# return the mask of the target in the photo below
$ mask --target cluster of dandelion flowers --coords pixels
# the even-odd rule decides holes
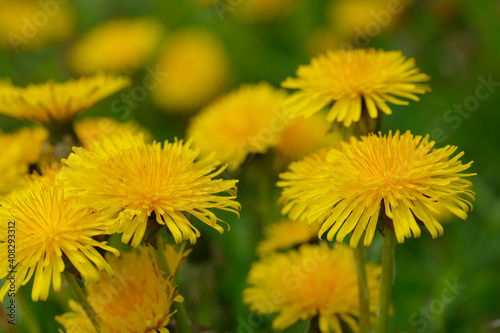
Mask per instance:
[[[108,21],[103,24],[96,27],[87,34],[82,37],[71,49],[68,55],[70,67],[78,74],[92,74],[101,71],[110,71],[115,72],[139,69],[150,58],[159,44],[163,33],[163,29],[161,23],[152,18],[142,18],[134,19],[122,18]]]
[[[257,244],[257,252],[259,256],[267,255],[282,250],[287,250],[293,247],[301,244],[310,242],[311,240],[316,239],[320,228],[320,224],[316,223],[310,226],[302,221],[282,220],[282,221],[268,225],[263,229],[263,239]]]
[[[200,149],[202,155],[206,156],[215,152],[215,157],[219,160],[229,163],[229,170],[236,170],[243,162],[249,153],[264,153],[279,141],[279,134],[289,121],[281,107],[287,96],[284,90],[276,89],[266,82],[254,85],[244,85],[238,89],[219,99],[201,111],[197,116],[193,117],[187,131],[187,136],[193,138],[194,145]]]
[[[150,333],[154,332],[167,333],[167,326],[174,312],[172,302],[182,302],[183,298],[175,293],[177,289],[173,283],[173,276],[165,277],[155,261],[155,254],[152,248],[140,247],[128,253],[123,253],[120,258],[106,256],[116,275],[111,278],[104,275],[100,283],[90,283],[87,287],[89,304],[99,313],[101,320],[101,333]],[[67,333],[79,333],[85,328],[85,332],[97,332],[79,304],[71,300],[69,304],[72,311],[56,317],[57,321],[62,324]]]
[[[55,124],[70,124],[74,118],[93,105],[100,100],[129,85],[130,81],[127,77],[119,76],[113,76],[102,74],[98,74],[90,77],[83,77],[63,83],[57,83],[50,81],[44,84],[29,85],[23,88],[12,85],[10,81],[0,81],[0,113],[17,118],[37,122],[49,127]]]
[[[377,118],[379,110],[387,114],[392,112],[387,102],[398,105],[407,105],[408,101],[402,99],[420,100],[417,95],[430,91],[430,86],[422,83],[431,79],[428,75],[420,73],[413,58],[408,59],[404,57],[400,51],[387,51],[370,49],[342,50],[330,51],[313,59],[310,65],[300,66],[297,72],[297,78],[289,78],[282,83],[283,87],[300,90],[291,95],[287,102],[287,111],[290,115],[307,117],[330,105],[331,107],[327,116],[327,120],[341,122],[347,127],[360,120],[364,107],[371,118]]]
[[[336,233],[337,240],[342,241],[347,234],[353,232],[350,242],[351,246],[356,247],[365,230],[364,246],[369,246],[372,241],[380,214],[383,214],[393,222],[386,222],[387,227],[394,230],[399,243],[410,237],[419,237],[421,233],[419,225],[426,226],[433,238],[443,234],[443,228],[431,212],[436,211],[434,203],[438,202],[458,217],[466,219],[474,198],[471,182],[465,178],[475,174],[461,173],[470,167],[472,162],[463,165],[460,159],[464,153],[462,152],[452,157],[458,147],[434,148],[434,142],[429,140],[429,136],[414,136],[408,131],[401,135],[398,130],[394,135],[371,134],[341,145],[338,149],[329,150],[325,161],[319,161],[317,168],[322,171],[319,177],[313,178],[305,173],[302,161],[290,165],[290,171],[280,175],[282,180],[277,184],[284,188],[281,199],[285,206],[282,213],[291,213],[294,217],[322,224],[319,237],[328,231],[327,238],[331,241]],[[303,198],[296,194],[301,191],[305,192]],[[314,182],[322,187],[311,186]]]
[[[101,278],[99,271],[104,269],[108,274],[112,274],[112,269],[99,252],[99,250],[109,251],[116,255],[120,254],[117,250],[93,239],[94,236],[105,234],[110,221],[93,209],[81,207],[78,197],[66,197],[63,187],[56,185],[55,181],[44,181],[40,179],[29,184],[23,189],[14,192],[0,201],[0,220],[1,224],[0,235],[0,279],[5,278],[15,267],[16,275],[16,289],[25,284],[34,276],[32,295],[34,301],[47,299],[51,283],[55,291],[59,291],[61,287],[61,274],[65,269],[76,270],[86,282],[97,281]],[[7,253],[9,235],[8,226],[15,228],[16,248],[14,263],[8,260]],[[7,280],[0,291],[0,299],[4,298],[11,285]]]
[[[249,286],[244,290],[243,295],[244,302],[250,305],[251,310],[263,314],[279,313],[272,323],[273,329],[282,330],[301,320],[318,317],[320,331],[342,333],[342,323],[348,325],[354,332],[359,328],[356,319],[359,315],[358,290],[358,283],[353,250],[344,244],[335,244],[334,248],[330,248],[323,242],[317,245],[303,245],[297,250],[293,250],[283,253],[276,253],[262,258],[251,267],[247,281]],[[367,284],[370,300],[370,310],[372,314],[376,311],[379,289],[380,267],[369,262],[366,266],[367,276]]]
[[[137,247],[143,238],[149,221],[156,225],[166,225],[177,243],[188,238],[192,244],[201,233],[191,224],[188,213],[222,233],[224,229],[217,222],[222,222],[210,209],[215,208],[238,213],[240,206],[236,200],[236,180],[215,179],[225,168],[217,168],[218,162],[208,158],[196,160],[199,152],[190,148],[191,142],[176,141],[172,143],[166,141],[163,147],[161,143],[146,144],[141,134],[136,135],[126,132],[118,136],[105,137],[100,141],[88,141],[88,149],[73,147],[74,152],[63,162],[65,166],[60,174],[72,196],[80,196],[90,205],[103,210],[117,222],[116,232],[123,232],[122,241],[126,243],[130,241],[132,246]]]

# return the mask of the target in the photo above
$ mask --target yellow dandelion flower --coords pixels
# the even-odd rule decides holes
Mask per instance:
[[[75,44],[70,51],[68,55],[68,60],[71,68],[78,74],[92,74],[102,71],[108,71],[117,72],[137,69],[145,64],[159,45],[163,33],[163,29],[160,23],[152,18],[142,18],[136,19],[122,18],[106,22],[96,27]]]
[[[431,90],[427,84],[420,83],[431,79],[428,75],[420,73],[413,58],[406,59],[400,51],[386,51],[370,49],[344,50],[330,51],[313,59],[309,66],[300,66],[297,72],[298,79],[288,78],[282,83],[283,87],[301,90],[291,95],[287,102],[287,110],[291,115],[308,117],[325,107],[333,103],[327,117],[327,121],[334,121],[343,122],[346,127],[360,120],[364,107],[371,118],[377,118],[379,109],[388,115],[392,112],[387,102],[399,105],[407,105],[408,101],[400,99],[404,98],[419,101],[417,94],[423,94]]]
[[[180,113],[193,112],[208,103],[225,89],[229,81],[230,70],[228,59],[223,45],[209,31],[198,29],[188,29],[172,35],[164,53],[160,56],[159,67],[161,71],[170,74],[160,82],[159,86],[152,91],[152,95],[157,104],[170,113]]]
[[[358,330],[357,317],[359,317],[358,282],[353,250],[342,244],[337,244],[331,249],[324,243],[317,245],[303,245],[297,250],[293,250],[264,257],[252,265],[247,281],[249,287],[243,291],[244,302],[250,305],[251,310],[262,314],[279,313],[272,323],[273,329],[282,330],[299,321],[318,316],[320,332],[342,332],[341,323],[345,323],[354,331]],[[366,266],[370,305],[370,311],[373,315],[376,311],[379,292],[379,281],[381,270],[379,266],[369,262]]]
[[[11,195],[0,201],[0,220],[2,224],[0,231],[0,279],[10,276],[11,271],[15,270],[15,290],[24,285],[34,276],[32,295],[34,301],[47,299],[51,283],[55,291],[61,290],[61,273],[66,269],[76,270],[86,282],[100,280],[99,270],[105,270],[108,274],[112,274],[111,268],[98,251],[98,248],[119,255],[117,250],[93,239],[94,236],[105,234],[110,222],[101,215],[96,210],[87,208],[78,208],[79,199],[75,197],[70,198],[66,196],[62,187],[55,184],[40,181],[29,184],[26,189],[15,191]],[[7,249],[10,239],[15,239],[15,254],[7,257]],[[0,299],[3,300],[10,287],[10,283],[7,279],[0,291]]]
[[[112,118],[102,117],[93,118],[87,117],[80,120],[75,123],[75,131],[80,141],[86,146],[88,141],[95,140],[101,140],[105,136],[112,136],[126,131],[135,134],[142,133],[146,142],[152,141],[152,135],[149,130],[134,121],[122,122]]]
[[[0,113],[17,118],[41,123],[47,126],[54,124],[67,124],[72,122],[74,118],[100,100],[129,85],[130,81],[128,78],[120,76],[110,76],[101,74],[90,77],[84,77],[63,83],[56,83],[49,81],[48,83],[36,85],[29,85],[25,88],[17,87],[6,81],[0,81]]]
[[[31,0],[1,0],[2,11],[0,11],[0,47],[6,49],[13,49],[16,53],[20,50],[37,50],[41,49],[51,42],[61,42],[67,40],[73,34],[75,23],[75,13],[70,4],[66,4],[62,5],[57,2],[42,2]]]
[[[234,170],[238,168],[249,153],[264,153],[279,141],[279,133],[289,121],[284,115],[281,107],[287,96],[284,90],[274,88],[265,82],[255,85],[245,85],[216,101],[201,111],[197,116],[193,117],[187,131],[188,137],[192,137],[195,145],[200,148],[202,155],[206,156],[215,152],[215,157],[219,160],[229,163],[229,169]]]
[[[161,225],[166,225],[177,243],[187,239],[194,243],[201,233],[191,224],[188,213],[222,233],[224,229],[217,223],[222,221],[209,209],[216,208],[238,213],[240,206],[235,200],[236,194],[236,180],[215,179],[225,168],[215,168],[218,163],[210,158],[195,160],[199,152],[190,148],[191,142],[176,141],[170,144],[167,140],[162,148],[161,143],[145,144],[142,135],[123,134],[118,136],[105,137],[100,141],[88,141],[89,149],[74,147],[74,152],[63,162],[67,167],[63,168],[61,176],[66,182],[68,191],[76,196],[84,195],[84,200],[98,209],[103,209],[119,223],[116,232],[123,232],[122,241],[126,243],[130,241],[132,246],[137,247],[143,238],[150,218]]]
[[[266,226],[263,231],[263,240],[258,243],[257,248],[257,252],[259,256],[271,254],[277,251],[289,249],[293,247],[310,241],[316,238],[320,228],[320,224],[316,223],[310,226],[302,221],[282,220],[283,221]]]
[[[165,327],[169,324],[170,317],[174,314],[172,303],[184,301],[181,296],[175,296],[177,288],[173,285],[173,276],[166,278],[154,259],[155,255],[151,248],[140,247],[129,253],[125,253],[119,258],[106,256],[116,275],[112,278],[104,276],[99,283],[91,283],[87,286],[89,303],[99,315],[101,319],[101,333],[151,333],[155,332],[166,333],[170,331]],[[56,321],[63,325],[67,333],[75,333],[84,332],[89,333],[96,332],[80,305],[73,301],[69,302],[72,311],[56,317]]]
[[[32,164],[37,163],[41,156],[42,155],[44,143],[48,140],[49,133],[44,127],[36,127],[34,128],[23,128],[14,133],[0,133],[0,147],[4,147],[4,148],[17,145],[20,146],[21,154],[19,158],[19,162],[22,163]]]
[[[349,143],[343,143],[339,149],[330,150],[325,161],[317,164],[318,171],[310,176],[304,172],[305,168],[303,161],[290,165],[290,171],[279,175],[283,179],[277,184],[285,188],[280,199],[285,205],[283,213],[290,213],[291,218],[302,218],[311,223],[316,221],[322,223],[319,237],[328,231],[327,238],[331,241],[336,233],[337,240],[341,242],[347,234],[353,232],[350,243],[355,248],[366,229],[364,245],[369,246],[372,241],[380,215],[388,217],[393,222],[385,224],[389,228],[394,229],[398,242],[402,243],[406,237],[419,237],[421,232],[419,224],[425,226],[434,238],[443,234],[443,228],[432,213],[435,209],[433,202],[437,202],[457,216],[465,220],[474,200],[474,193],[471,189],[472,183],[465,178],[476,174],[463,174],[473,163],[462,164],[460,158],[464,155],[463,151],[451,158],[457,149],[454,145],[436,149],[433,141],[429,141],[429,136],[414,136],[408,131],[401,136],[398,130],[394,135],[371,135],[362,137],[360,141],[354,139]],[[299,191],[303,194],[303,198],[298,195]]]
[[[321,113],[317,113],[308,118],[298,118],[291,121],[280,134],[280,138],[278,143],[273,148],[280,157],[290,160],[294,160],[300,158],[317,149],[338,144],[342,139],[342,135],[336,131],[330,131],[331,127],[330,123],[326,122],[324,117]]]

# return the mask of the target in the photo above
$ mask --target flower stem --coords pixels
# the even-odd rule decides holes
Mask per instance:
[[[378,309],[378,319],[375,328],[375,333],[386,333],[388,330],[389,312],[391,300],[391,291],[393,283],[395,268],[395,255],[396,239],[394,231],[385,228],[382,258],[382,274],[380,288],[380,295]]]
[[[64,272],[64,274],[69,286],[73,293],[76,299],[81,306],[97,332],[101,332],[99,321],[100,319],[91,305],[88,301],[87,298],[78,284],[76,280],[74,275],[68,272]]]
[[[355,250],[356,268],[358,277],[359,303],[359,309],[360,313],[359,318],[359,333],[368,333],[370,328],[369,315],[369,293],[367,283],[366,270],[365,266],[366,258],[365,248],[361,241],[359,243]]]
[[[186,312],[183,303],[178,302],[174,302],[173,305],[175,310],[177,310],[174,316],[176,320],[178,328],[178,333],[191,333],[192,329]],[[159,267],[165,272],[167,276],[173,275],[168,264],[165,254],[165,248],[163,238],[159,235],[158,237],[156,254]]]

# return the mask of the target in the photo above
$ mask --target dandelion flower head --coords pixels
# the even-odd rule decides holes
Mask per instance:
[[[152,248],[140,247],[130,252],[125,253],[119,258],[108,256],[108,260],[115,273],[114,277],[103,276],[102,280],[98,283],[91,283],[87,286],[89,303],[100,316],[101,320],[101,332],[106,333],[166,333],[170,331],[165,327],[169,324],[171,316],[175,313],[173,309],[173,302],[182,302],[183,298],[175,293],[177,289],[173,283],[173,276],[165,277],[155,260],[155,254]],[[57,321],[63,325],[67,333],[79,333],[83,327],[87,333],[96,332],[80,305],[70,300],[70,307],[72,311],[56,317]]]
[[[224,91],[230,79],[230,67],[228,57],[222,44],[209,31],[191,28],[171,35],[164,51],[160,56],[159,65],[160,70],[168,75],[161,80],[158,87],[152,90],[152,96],[155,101],[165,112],[175,114],[192,113],[207,104],[218,95]]]
[[[160,225],[166,225],[177,243],[189,239],[193,244],[200,235],[199,231],[191,224],[189,214],[207,224],[222,233],[224,229],[217,223],[222,221],[210,210],[214,208],[238,213],[240,206],[235,200],[236,194],[236,180],[225,180],[216,178],[225,168],[217,168],[218,162],[208,158],[196,160],[199,152],[190,148],[191,142],[176,141],[172,143],[166,141],[162,148],[162,143],[145,144],[142,134],[134,135],[126,132],[117,136],[105,137],[100,141],[88,141],[88,149],[73,147],[74,152],[63,162],[66,166],[60,174],[72,196],[84,195],[85,201],[99,209],[103,209],[117,224],[115,231],[123,233],[122,241],[135,247],[139,245],[145,233],[149,220],[155,221]]]
[[[108,21],[96,27],[84,36],[73,46],[68,55],[71,68],[78,74],[83,75],[93,74],[102,71],[117,72],[135,70],[143,66],[152,55],[159,44],[163,33],[163,29],[160,23],[152,18],[141,18],[135,19],[123,18]]]
[[[283,330],[299,321],[318,316],[320,332],[342,333],[342,322],[354,331],[358,329],[357,319],[359,315],[358,282],[353,250],[344,244],[337,244],[331,249],[324,242],[318,245],[303,245],[297,250],[293,250],[264,257],[252,265],[247,280],[249,286],[244,290],[243,295],[244,302],[250,305],[250,310],[263,314],[279,313],[272,322],[273,330]],[[366,266],[370,305],[370,314],[375,314],[379,292],[379,280],[381,272],[380,266],[368,262]]]
[[[333,149],[328,152],[326,160],[309,163],[309,168],[316,166],[318,172],[310,174],[305,173],[304,161],[292,163],[289,171],[280,175],[282,180],[277,184],[284,188],[280,200],[284,204],[283,213],[290,214],[291,218],[300,218],[309,222],[321,222],[320,236],[327,232],[327,239],[331,241],[336,233],[339,243],[352,231],[350,245],[356,247],[365,230],[364,246],[369,246],[372,241],[380,215],[388,217],[393,222],[385,224],[389,229],[394,229],[398,242],[402,243],[406,237],[420,237],[421,231],[419,225],[428,229],[433,238],[443,234],[443,228],[431,212],[437,212],[434,203],[438,202],[455,215],[465,220],[474,200],[471,182],[466,179],[474,173],[462,173],[471,166],[472,162],[462,164],[463,151],[453,156],[457,149],[454,145],[441,148],[434,148],[434,142],[429,140],[429,136],[414,136],[408,131],[403,134],[395,133],[363,136],[360,141],[354,139],[349,143],[342,143],[339,149]]]
[[[24,88],[18,87],[7,81],[0,81],[0,113],[17,118],[37,122],[49,126],[53,124],[67,124],[72,122],[74,118],[102,99],[129,85],[131,81],[127,78],[122,76],[111,76],[103,74],[99,74],[89,77],[83,77],[75,80],[71,80],[64,83],[57,83],[50,81],[44,84],[31,84]]]
[[[280,133],[289,120],[284,114],[282,106],[288,94],[283,90],[274,88],[269,84],[264,82],[254,85],[245,85],[210,104],[192,119],[187,131],[187,136],[193,138],[194,145],[199,148],[203,157],[215,152],[215,157],[222,162],[229,163],[229,170],[236,170],[242,163],[249,153],[265,153],[269,148],[278,142]]]
[[[23,189],[15,191],[0,201],[0,220],[2,226],[0,230],[0,279],[5,278],[15,266],[16,280],[15,287],[17,291],[20,286],[25,284],[34,276],[32,295],[34,301],[47,299],[51,283],[55,291],[61,290],[61,274],[65,269],[72,268],[80,274],[85,282],[99,281],[101,277],[99,271],[103,270],[112,275],[112,269],[97,249],[107,251],[119,255],[117,250],[108,246],[105,242],[99,242],[93,239],[94,236],[105,234],[109,226],[108,220],[96,210],[80,206],[78,197],[66,197],[64,189],[55,182],[56,181],[32,181]],[[15,228],[16,250],[15,259],[10,261],[7,256],[8,239],[12,238],[8,226]],[[10,282],[6,281],[0,291],[0,299],[4,298],[10,286]]]
[[[404,98],[418,101],[419,97],[415,94],[423,94],[431,90],[428,85],[421,83],[431,79],[428,75],[420,73],[413,58],[408,59],[404,57],[400,51],[386,51],[370,48],[366,49],[330,51],[311,60],[311,64],[306,66],[300,66],[297,72],[297,78],[289,78],[282,83],[283,87],[300,90],[291,95],[287,102],[287,110],[291,115],[308,117],[327,106],[331,107],[326,120],[341,122],[347,127],[360,120],[363,108],[371,118],[377,118],[379,110],[387,114],[393,113],[386,102],[398,105],[405,105],[409,104]]]

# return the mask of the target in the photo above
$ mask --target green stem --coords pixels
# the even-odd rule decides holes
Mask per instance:
[[[391,300],[391,291],[393,283],[395,268],[395,255],[396,239],[394,231],[385,228],[382,258],[382,274],[380,288],[380,292],[378,310],[378,319],[375,328],[375,333],[386,333],[388,330],[389,312]]]
[[[192,329],[186,312],[183,303],[178,302],[174,302],[173,306],[176,311],[174,315],[177,323],[179,333],[191,333]],[[165,247],[163,239],[160,235],[158,237],[156,254],[159,267],[165,272],[167,276],[173,275],[168,264],[165,254]]]
[[[64,274],[69,286],[73,293],[76,299],[81,306],[97,332],[101,332],[100,325],[99,323],[100,319],[91,305],[88,301],[87,298],[78,284],[76,280],[74,275],[68,272],[64,272]]]
[[[370,328],[369,313],[369,292],[367,283],[366,268],[365,266],[366,258],[365,248],[362,242],[359,242],[357,246],[355,251],[356,267],[358,277],[359,303],[359,333],[368,333]]]

